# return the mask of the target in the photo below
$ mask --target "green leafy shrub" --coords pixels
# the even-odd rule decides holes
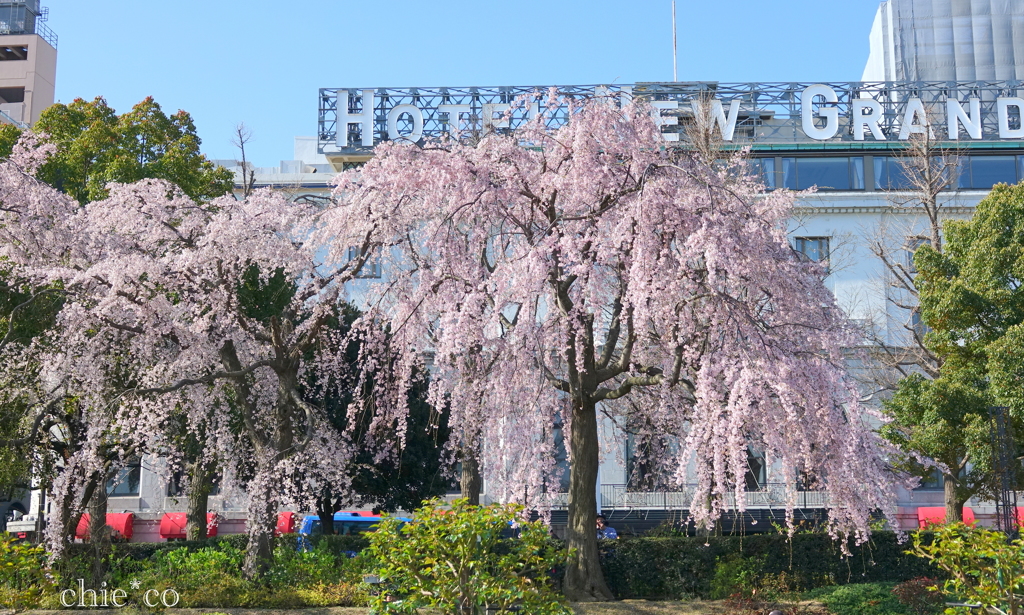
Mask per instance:
[[[926,577],[922,577],[900,583],[893,590],[893,595],[915,615],[932,615],[944,612],[945,595],[937,589],[937,581]]]
[[[935,527],[934,540],[926,542],[920,533],[914,533],[911,552],[930,562],[949,575],[943,586],[946,592],[972,603],[979,603],[987,608],[996,608],[1009,615],[1019,615],[1024,612],[1024,538],[1019,537],[1009,543],[1004,534],[958,523]]]
[[[5,534],[0,534],[0,607],[12,608],[16,609],[36,607],[47,593],[53,594],[54,584],[47,565],[45,551],[40,547],[35,547],[19,542],[15,538]]]
[[[386,517],[370,537],[370,555],[377,563],[376,573],[384,589],[370,601],[375,613],[416,613],[418,608],[440,608],[446,613],[473,614],[486,605],[498,613],[508,613],[514,606],[517,611],[534,615],[566,615],[572,613],[551,586],[550,570],[561,555],[550,548],[546,528],[539,522],[519,522],[517,537],[509,539],[502,537],[522,515],[523,507],[513,505],[481,507],[469,505],[466,500],[456,500],[450,510],[440,509],[440,502],[434,501],[416,511],[412,521],[404,524],[395,517]]]
[[[287,609],[336,606],[364,606],[368,600],[365,590],[359,586],[361,571],[353,570],[353,560],[345,553],[335,557],[329,541],[320,542],[312,551],[304,552],[296,550],[296,536],[278,539],[274,552],[274,558],[268,575],[257,584],[242,578],[241,569],[244,557],[245,536],[189,542],[162,543],[136,546],[116,545],[111,561],[111,587],[127,587],[135,579],[146,589],[161,591],[173,589],[180,594],[180,607],[197,608],[274,608]],[[88,571],[88,554],[79,553],[66,560],[65,567],[69,572]],[[44,605],[51,608],[62,608],[54,600]],[[68,577],[70,583],[83,576]]]
[[[754,557],[744,558],[736,554],[731,554],[723,558],[719,558],[716,565],[714,576],[711,581],[710,598],[717,600],[738,596],[745,598],[753,598],[758,592],[760,581],[763,576],[764,561],[763,557],[758,558]]]
[[[892,592],[894,585],[889,583],[867,583],[863,584],[853,584],[840,587],[822,597],[822,601],[832,615],[913,615],[912,611],[900,602]]]
[[[762,585],[773,585],[794,591],[804,591],[817,587],[858,582],[899,582],[925,576],[944,579],[942,572],[928,562],[906,552],[906,544],[900,544],[893,532],[875,532],[868,543],[858,546],[850,544],[851,556],[845,557],[840,548],[826,533],[797,533],[790,542],[785,535],[765,534],[746,536],[699,537],[623,538],[610,545],[602,545],[602,564],[607,582],[618,599],[659,599],[680,600],[710,597],[718,563],[730,557],[762,558]],[[925,533],[921,538],[928,542],[931,536]]]
[[[298,587],[309,587],[320,584],[340,582],[342,569],[338,565],[338,559],[329,549],[327,543],[321,542],[309,550],[298,550],[296,546],[282,541],[277,544],[272,565],[266,580],[273,587],[285,588]],[[348,560],[344,554],[340,556]]]

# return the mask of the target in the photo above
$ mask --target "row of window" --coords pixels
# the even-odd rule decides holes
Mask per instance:
[[[122,468],[117,474],[107,482],[107,491],[109,496],[116,497],[140,496],[141,464],[138,460]],[[185,496],[185,486],[184,473],[179,470],[172,475],[167,485],[167,496],[172,497]],[[213,485],[208,495],[219,495],[221,489],[219,475],[213,479]]]
[[[804,157],[758,158],[750,161],[751,171],[762,180],[768,189],[774,189],[780,186],[791,190],[804,190],[815,186],[820,190],[851,191],[866,190],[865,156],[838,157]],[[956,179],[950,183],[950,188],[988,190],[998,183],[1016,184],[1024,179],[1024,156],[963,156],[958,158],[955,165]],[[913,189],[898,158],[890,156],[872,156],[871,161],[874,190]]]

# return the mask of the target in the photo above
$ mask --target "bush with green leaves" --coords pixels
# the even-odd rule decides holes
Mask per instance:
[[[763,576],[764,557],[752,557],[744,558],[736,554],[731,554],[725,557],[720,557],[716,564],[714,576],[711,581],[711,598],[718,600],[739,596],[745,598],[753,598],[759,587],[760,580]]]
[[[945,595],[939,590],[937,581],[927,577],[923,577],[899,583],[893,590],[893,595],[915,615],[935,615],[944,611],[945,601]]]
[[[1024,615],[1024,537],[1009,541],[1005,534],[959,523],[935,527],[934,540],[928,543],[922,540],[920,533],[915,533],[911,552],[929,561],[950,576],[943,585],[946,592],[956,596],[966,602],[980,604],[984,607],[1009,615]]]
[[[0,534],[0,608],[28,608],[38,606],[41,599],[46,593],[53,593],[54,583],[48,571],[45,551],[40,547],[34,547],[19,541],[13,537],[5,534]]]
[[[180,594],[180,607],[229,608],[274,608],[289,609],[310,607],[365,606],[367,601],[365,589],[360,586],[361,570],[358,563],[342,549],[347,543],[329,540],[317,540],[310,551],[298,551],[296,535],[286,535],[278,539],[268,574],[258,583],[243,579],[241,572],[246,536],[240,535],[203,540],[166,543],[132,543],[113,545],[108,587],[127,588],[136,580],[146,590],[174,590]],[[68,557],[61,561],[62,587],[71,587],[80,578],[88,578],[91,559],[84,545],[73,545]],[[53,593],[40,606],[59,610],[61,605]],[[139,600],[138,592],[129,594],[129,600]]]
[[[420,608],[438,608],[447,614],[474,615],[488,609],[488,613],[507,613],[516,611],[533,615],[567,615],[572,612],[552,586],[551,570],[565,555],[552,547],[547,530],[541,523],[522,521],[523,507],[514,505],[472,506],[464,499],[455,501],[450,509],[442,508],[440,501],[433,501],[416,511],[411,522],[404,523],[398,518],[386,516],[371,536],[368,557],[375,562],[381,590],[370,602],[377,613],[415,613]],[[507,537],[514,525],[516,537]]]
[[[714,585],[721,563],[731,558],[760,560],[762,577],[758,581],[763,589],[802,591],[830,585],[871,582],[900,582],[919,577],[945,578],[941,572],[928,562],[906,552],[907,547],[894,532],[874,532],[869,542],[859,545],[848,543],[851,555],[844,555],[840,544],[824,533],[798,533],[791,538],[777,534],[738,536],[641,538],[624,538],[602,546],[602,565],[609,586],[618,599],[686,600],[697,597],[709,599],[715,592]],[[719,585],[724,588],[731,573],[722,568]],[[930,540],[926,533],[922,540]]]
[[[894,583],[863,583],[843,586],[838,587],[819,597],[832,615],[913,615],[912,611],[902,604],[893,593]]]

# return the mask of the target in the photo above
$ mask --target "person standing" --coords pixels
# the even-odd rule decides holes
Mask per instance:
[[[606,525],[606,518],[602,515],[597,515],[596,520],[597,538],[600,540],[609,540],[618,538],[617,531],[612,527]]]

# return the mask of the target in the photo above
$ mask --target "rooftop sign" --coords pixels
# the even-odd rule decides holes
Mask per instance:
[[[905,141],[914,134],[930,130],[935,138],[943,140],[1024,141],[1024,82],[832,83],[768,83],[722,84],[711,82],[678,82],[601,86],[332,89],[320,89],[319,128],[319,151],[329,156],[366,156],[382,141],[399,139],[418,141],[458,131],[462,134],[512,130],[541,112],[552,129],[567,121],[567,108],[547,109],[546,102],[551,91],[568,100],[602,96],[624,101],[639,96],[649,101],[666,142],[678,142],[704,103],[725,142],[741,144],[775,144],[821,142]]]

